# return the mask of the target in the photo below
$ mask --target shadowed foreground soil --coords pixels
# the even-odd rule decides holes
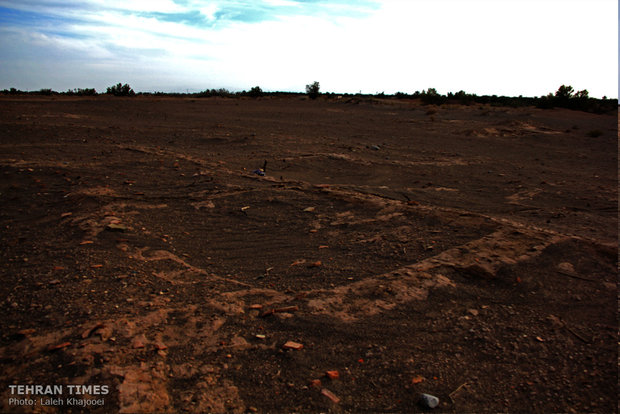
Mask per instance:
[[[415,101],[270,99],[62,98],[0,98],[0,277],[0,340],[2,412],[80,412],[83,408],[68,405],[67,384],[106,385],[109,393],[81,395],[80,400],[104,399],[92,412],[424,412],[419,393],[437,395],[440,412],[617,412],[617,374],[617,117],[562,110],[512,109],[482,106],[426,107]],[[23,407],[10,403],[10,384],[65,385],[64,406]],[[266,163],[266,175],[253,173]]]

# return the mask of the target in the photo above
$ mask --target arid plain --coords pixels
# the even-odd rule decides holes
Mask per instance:
[[[301,96],[225,99],[4,96],[0,98],[0,276],[0,340],[2,411],[25,412],[81,411],[81,407],[8,406],[10,384],[79,384],[108,386],[105,403],[89,412],[424,412],[418,396],[426,392],[440,398],[439,412],[616,412],[618,387],[617,260],[618,222],[618,117],[569,110],[456,105],[426,106],[415,100],[342,98],[310,100]]]

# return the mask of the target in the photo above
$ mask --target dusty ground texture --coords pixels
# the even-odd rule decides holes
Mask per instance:
[[[230,99],[0,97],[0,276],[1,411],[53,412],[58,408],[9,406],[9,384],[96,384],[110,387],[103,406],[93,412],[425,412],[418,395],[428,393],[440,398],[439,412],[614,412],[618,410],[617,238],[618,117],[563,110],[513,109],[482,106],[428,107],[413,101],[308,100],[300,98]],[[254,174],[267,160],[265,176]],[[62,411],[80,412],[80,408],[63,406]]]

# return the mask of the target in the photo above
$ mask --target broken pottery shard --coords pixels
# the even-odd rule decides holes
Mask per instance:
[[[322,384],[320,379],[314,379],[310,381],[310,386],[315,388],[319,388]]]
[[[303,344],[298,343],[293,341],[287,341],[283,346],[284,349],[290,349],[299,350],[303,349]]]
[[[324,387],[321,391],[321,394],[325,396],[331,400],[332,402],[336,404],[340,402],[340,398],[339,398],[333,393],[329,390],[325,388]]]
[[[339,377],[339,372],[336,370],[328,370],[330,371],[326,371],[326,376],[331,379],[338,379]]]
[[[49,350],[47,351],[52,351],[64,348],[69,346],[72,344],[69,342],[66,342],[62,343],[54,345],[49,345],[47,349]]]

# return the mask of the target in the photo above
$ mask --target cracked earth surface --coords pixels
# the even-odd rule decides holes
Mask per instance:
[[[104,404],[87,412],[424,412],[419,393],[437,395],[441,412],[617,412],[617,116],[528,108],[442,106],[433,113],[416,101],[399,100],[335,101],[292,98],[238,99],[0,98],[0,129],[2,308],[0,347],[2,410],[18,412],[56,412],[53,406],[18,407],[9,405],[10,384],[101,384],[110,387]],[[587,137],[594,128],[605,132],[598,138]],[[80,412],[80,407],[64,407],[62,411]],[[266,164],[264,177],[253,173]]]

